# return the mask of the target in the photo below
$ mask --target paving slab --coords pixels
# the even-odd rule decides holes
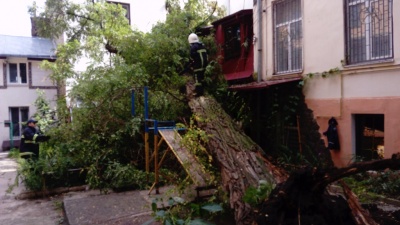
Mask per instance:
[[[69,225],[90,225],[94,224],[101,225],[141,225],[145,223],[148,225],[161,225],[161,222],[156,222],[152,216],[151,204],[153,201],[157,203],[157,208],[162,208],[168,206],[168,199],[176,196],[180,196],[183,194],[178,193],[174,186],[168,186],[164,187],[161,187],[158,194],[154,191],[150,193],[149,190],[130,191],[118,193],[112,192],[104,195],[97,190],[90,190],[82,192],[71,192],[64,195],[63,207],[66,220]],[[193,188],[189,188],[194,191],[185,191],[184,197],[186,201],[191,201],[195,197],[195,192]]]
[[[137,192],[129,192],[92,195],[81,197],[73,196],[70,198],[64,196],[63,206],[68,223],[71,225],[107,224],[143,224],[145,219],[150,220],[152,211],[151,211],[149,202],[140,195],[140,193],[136,191]]]

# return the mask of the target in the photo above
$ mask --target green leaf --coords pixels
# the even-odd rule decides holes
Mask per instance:
[[[202,206],[201,208],[209,212],[213,212],[212,213],[223,211],[223,208],[218,204],[210,204],[208,205]]]
[[[212,224],[201,219],[195,219],[191,221],[190,220],[190,225],[212,225]]]
[[[160,218],[164,218],[166,214],[166,211],[162,210],[160,210],[156,212],[156,216]]]

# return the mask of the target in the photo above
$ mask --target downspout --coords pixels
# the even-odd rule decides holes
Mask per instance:
[[[257,59],[257,82],[260,82],[261,80],[261,75],[262,65],[261,67],[262,59],[262,9],[261,0],[257,0],[257,7],[258,25],[258,30],[257,51],[258,56]]]
[[[262,65],[261,67],[262,59],[262,9],[262,5],[261,0],[257,0],[257,9],[258,25],[258,29],[257,50],[257,56],[258,54],[257,61],[257,82],[261,82],[261,75]],[[260,90],[258,90],[257,93],[257,112],[256,117],[257,115],[257,121],[260,121],[261,113],[261,101],[262,97],[261,94],[262,94]],[[261,127],[257,126],[257,131],[256,139],[259,144],[261,140]]]

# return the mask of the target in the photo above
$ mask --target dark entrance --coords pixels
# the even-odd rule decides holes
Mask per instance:
[[[384,114],[355,114],[355,126],[356,148],[356,153],[357,159],[366,160],[378,159],[383,158],[384,148]]]

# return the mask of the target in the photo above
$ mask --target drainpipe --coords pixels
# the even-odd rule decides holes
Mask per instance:
[[[261,0],[257,0],[257,6],[258,24],[258,31],[257,50],[258,54],[257,61],[258,61],[257,68],[257,82],[260,82],[261,80],[261,75],[262,65],[261,67],[262,59],[262,7]]]
[[[261,82],[261,76],[262,64],[261,66],[262,60],[262,5],[261,0],[257,0],[257,9],[258,25],[257,30],[258,28],[257,51],[257,57],[257,82]],[[259,89],[257,92],[257,106],[256,121],[260,121],[261,113],[261,98],[262,100],[261,92]],[[260,132],[262,128],[260,126],[256,126],[256,139],[258,143],[260,143],[261,137],[261,132]]]

